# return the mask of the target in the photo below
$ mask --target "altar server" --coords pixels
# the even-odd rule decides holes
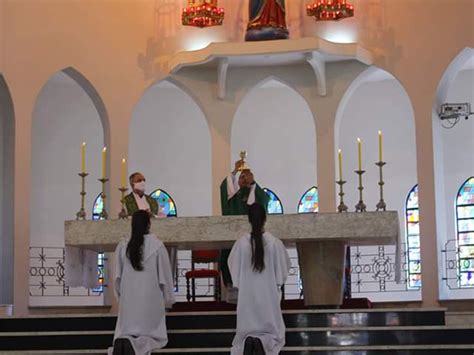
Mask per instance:
[[[114,338],[113,355],[127,354],[150,354],[153,349],[163,348],[168,342],[165,318],[165,309],[170,308],[175,301],[170,263],[168,254],[164,245],[155,235],[149,233],[150,227],[150,213],[141,210],[134,213],[132,217],[132,234],[130,240],[122,240],[117,247],[115,253],[115,266],[114,289],[119,300],[119,311]]]
[[[261,354],[274,355],[279,354],[285,343],[285,327],[280,306],[281,298],[281,288],[288,276],[291,265],[290,259],[283,242],[264,230],[266,218],[266,210],[262,205],[255,203],[249,207],[248,217],[252,228],[252,232],[241,237],[235,242],[228,260],[228,264],[234,285],[238,290],[237,317],[237,328],[231,351],[231,355],[244,354]]]

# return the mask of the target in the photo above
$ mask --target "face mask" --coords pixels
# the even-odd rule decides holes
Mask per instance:
[[[138,182],[134,184],[134,188],[140,191],[144,192],[145,190],[145,181],[140,181],[142,182]]]

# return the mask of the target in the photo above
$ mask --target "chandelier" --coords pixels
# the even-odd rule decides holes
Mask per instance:
[[[335,21],[354,16],[354,6],[350,4],[345,0],[319,0],[307,6],[307,15],[313,17],[318,21]]]
[[[183,8],[182,17],[182,25],[189,26],[193,26],[201,28],[214,26],[218,26],[222,25],[224,17],[224,8],[219,8],[217,5],[217,0],[188,0],[187,6]]]

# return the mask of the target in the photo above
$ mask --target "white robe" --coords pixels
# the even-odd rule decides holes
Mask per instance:
[[[153,349],[163,348],[168,342],[165,318],[165,308],[170,308],[175,301],[172,276],[168,254],[164,245],[155,235],[145,235],[143,249],[143,271],[135,271],[126,255],[127,240],[122,240],[117,247],[115,253],[115,271],[114,286],[119,302],[119,311],[114,338],[129,338],[136,354],[150,354]]]
[[[248,336],[257,337],[261,340],[267,355],[279,354],[285,343],[285,327],[280,306],[281,298],[281,287],[287,279],[291,265],[288,253],[282,242],[266,231],[263,236],[264,248],[264,259],[265,269],[260,273],[254,271],[251,260],[252,256],[250,235],[243,236],[236,241],[229,256],[228,263],[234,286],[238,288],[237,321],[237,328],[231,351],[231,355],[243,354],[245,340]]]

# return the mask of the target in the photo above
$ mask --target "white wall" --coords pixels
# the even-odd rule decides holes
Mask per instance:
[[[80,170],[80,146],[84,140],[87,144],[86,169],[89,174],[86,181],[86,196],[85,207],[89,219],[91,219],[93,202],[101,187],[97,180],[101,171],[100,166],[101,151],[104,143],[102,124],[92,101],[82,88],[66,74],[60,72],[51,77],[39,93],[33,115],[32,140],[32,178],[30,222],[31,223],[30,240],[30,247],[64,247],[64,220],[75,219],[75,213],[80,209],[80,179],[77,174]],[[30,296],[30,305],[59,304],[69,303],[90,304],[100,303],[100,297],[84,297],[74,301],[72,296],[66,299]],[[31,249],[30,262],[33,267],[37,261],[38,249]],[[48,249],[54,256],[57,250]]]
[[[317,185],[316,153],[316,130],[313,116],[304,98],[293,89],[278,81],[273,79],[259,85],[248,93],[242,101],[234,117],[231,136],[231,142],[232,162],[238,161],[240,150],[246,150],[248,154],[248,163],[254,172],[256,180],[262,187],[267,187],[277,194],[281,200],[285,213],[296,213],[299,201],[303,193],[313,185]],[[229,172],[234,168],[232,164]]]
[[[341,147],[343,154],[343,179],[347,181],[344,187],[345,201],[351,211],[355,211],[355,206],[359,200],[358,189],[358,177],[354,172],[357,168],[357,137],[362,139],[362,169],[367,171],[363,176],[364,193],[363,197],[369,211],[374,211],[379,200],[379,190],[378,186],[379,176],[378,167],[374,164],[379,160],[378,151],[378,130],[383,131],[383,160],[388,163],[384,168],[384,198],[388,210],[397,210],[399,214],[400,229],[405,239],[405,204],[408,193],[417,182],[416,165],[416,154],[414,116],[410,102],[402,86],[390,75],[379,70],[360,82],[358,87],[352,88],[350,96],[342,100],[343,105],[338,112],[336,128],[336,150]],[[405,284],[397,285],[393,282],[394,276],[393,271],[387,281],[393,281],[386,285],[388,292],[379,292],[380,286],[377,281],[362,287],[363,293],[353,293],[353,297],[366,297],[373,301],[390,301],[419,300],[421,296],[419,291],[404,292]],[[374,264],[372,259],[378,257],[377,247],[361,247],[360,251],[365,255],[373,254],[364,261],[370,265]],[[394,247],[385,247],[385,251],[394,254]],[[350,251],[354,254],[356,247]],[[339,177],[338,170],[335,175]]]
[[[439,251],[445,249],[447,241],[449,249],[455,248],[456,231],[455,208],[457,192],[466,179],[474,175],[474,119],[473,115],[467,121],[462,118],[457,125],[450,129],[442,128],[441,122],[435,112],[433,118],[433,123],[435,154],[435,174],[436,182],[438,246]],[[474,68],[458,71],[446,91],[446,103],[460,103],[469,102],[474,109]],[[444,280],[440,280],[440,298],[445,299],[453,299],[474,298],[474,291],[470,289],[459,290],[450,288]],[[456,274],[454,270],[446,276],[445,254],[439,253],[439,262],[440,278],[445,276],[452,277]],[[451,287],[456,286],[456,280],[449,280]],[[450,252],[448,257],[453,259],[454,253]]]
[[[183,91],[174,85],[166,81],[157,84],[147,90],[136,106],[130,123],[129,142],[129,173],[136,171],[142,172],[146,177],[147,193],[159,187],[169,193],[176,203],[178,216],[203,216],[212,214],[212,205],[211,146],[209,129],[204,115],[197,104]]]

